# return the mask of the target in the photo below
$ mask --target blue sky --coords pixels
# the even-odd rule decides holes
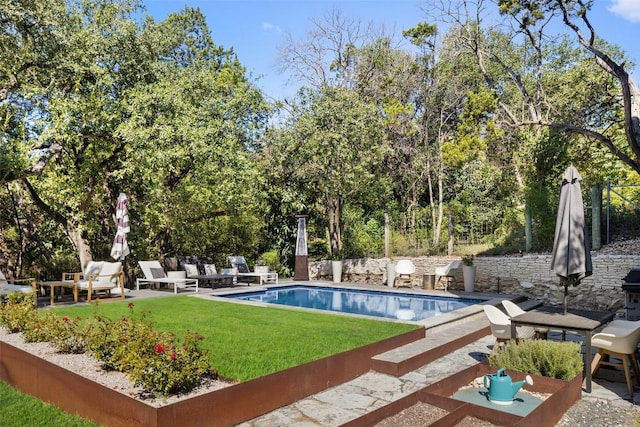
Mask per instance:
[[[226,48],[232,47],[256,84],[269,96],[278,99],[293,95],[298,88],[276,70],[277,49],[284,41],[284,34],[289,33],[295,38],[302,38],[310,27],[310,18],[321,18],[334,8],[340,10],[344,16],[357,18],[364,22],[372,22],[385,27],[387,33],[400,39],[402,30],[415,26],[419,22],[429,22],[421,8],[427,3],[415,0],[185,0],[144,0],[146,11],[158,21],[164,19],[170,12],[178,12],[186,5],[199,8],[206,17],[215,43]],[[636,64],[640,62],[640,0],[597,0],[589,17],[598,35],[609,42],[619,45]],[[640,86],[640,66],[636,65],[634,70],[628,70],[636,83]]]

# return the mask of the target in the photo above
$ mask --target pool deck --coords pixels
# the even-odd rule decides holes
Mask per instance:
[[[487,331],[489,324],[480,305],[468,307],[418,322],[407,322],[421,324],[427,329],[426,338],[373,357],[372,364],[374,369],[351,381],[310,396],[241,424],[242,427],[298,426],[302,427],[319,426],[340,426],[374,410],[398,400],[411,393],[450,376],[487,358],[495,339]],[[602,378],[602,373],[594,379],[592,393],[583,392],[582,401],[608,401],[621,411],[627,410],[640,400],[640,392],[635,392],[633,398],[628,396],[623,376],[616,373],[606,372],[607,379]],[[304,283],[325,286],[334,286],[399,292],[479,298],[494,303],[506,298],[519,300],[523,298],[517,295],[470,293],[454,291],[447,292],[409,288],[392,289],[388,287],[363,285],[354,283],[339,283],[313,281]],[[228,292],[241,292],[258,289],[258,286],[241,285],[231,288],[201,288],[197,294],[191,290],[186,290],[178,294],[207,298]],[[148,298],[174,295],[170,292],[143,289],[127,293],[127,299]],[[280,286],[292,285],[293,281],[281,279]],[[578,336],[572,338],[569,334],[569,339],[580,340]],[[571,425],[566,422],[558,425]]]

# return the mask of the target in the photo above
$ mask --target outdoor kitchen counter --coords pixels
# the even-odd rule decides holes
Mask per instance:
[[[562,307],[554,307],[544,306],[539,308],[511,318],[511,336],[516,336],[516,326],[520,326],[525,325],[530,326],[545,327],[558,330],[575,332],[585,336],[585,353],[584,357],[585,387],[587,393],[591,393],[591,362],[592,358],[591,349],[591,339],[593,331],[612,320],[614,316],[614,313],[593,311],[569,309],[565,315]]]

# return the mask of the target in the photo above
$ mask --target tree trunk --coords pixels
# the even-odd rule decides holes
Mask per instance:
[[[342,249],[341,234],[341,201],[339,197],[330,197],[327,202],[329,225],[329,234],[331,253],[336,254],[340,253]]]
[[[78,255],[80,262],[82,272],[88,263],[88,262],[92,260],[92,253],[89,245],[87,241],[84,237],[82,231],[78,230],[78,228],[72,225],[68,224],[67,227],[67,233],[68,237],[75,248]]]
[[[87,263],[92,260],[92,253],[88,242],[77,225],[76,225],[66,217],[55,210],[40,198],[37,192],[26,178],[21,181],[23,186],[30,195],[35,204],[55,221],[64,227],[68,237],[78,253],[82,271]]]
[[[451,214],[450,216],[449,214],[448,229],[449,236],[448,241],[448,256],[453,255],[454,247],[454,237],[453,222]]]

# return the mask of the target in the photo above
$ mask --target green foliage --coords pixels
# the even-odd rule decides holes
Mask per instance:
[[[6,302],[0,302],[0,324],[12,333],[23,332],[37,321],[37,314],[34,308],[33,295],[16,292],[13,292],[6,296]]]
[[[470,254],[467,254],[462,256],[462,261],[464,265],[469,266],[473,266],[474,259],[474,255]]]
[[[467,92],[467,101],[459,118],[456,131],[455,141],[448,141],[442,147],[444,164],[452,168],[459,168],[465,163],[484,159],[487,146],[487,140],[494,140],[500,137],[503,132],[495,125],[494,113],[497,107],[497,97],[493,91],[481,90],[477,92]]]
[[[204,376],[213,374],[208,362],[208,356],[199,346],[199,342],[204,337],[188,331],[184,333],[182,345],[175,344],[176,338],[172,333],[156,331],[146,319],[148,314],[143,312],[138,319],[133,313],[133,304],[129,303],[129,308],[131,312],[129,316],[123,316],[114,322],[105,316],[95,316],[84,330],[93,332],[86,334],[88,350],[108,368],[127,373],[136,386],[141,386],[145,392],[152,394],[170,395],[189,391],[199,384]]]
[[[488,359],[491,367],[503,367],[510,370],[569,381],[582,372],[583,366],[579,343],[567,342],[556,342],[545,340],[524,340],[520,342],[511,341],[503,348],[498,349],[494,355]]]

